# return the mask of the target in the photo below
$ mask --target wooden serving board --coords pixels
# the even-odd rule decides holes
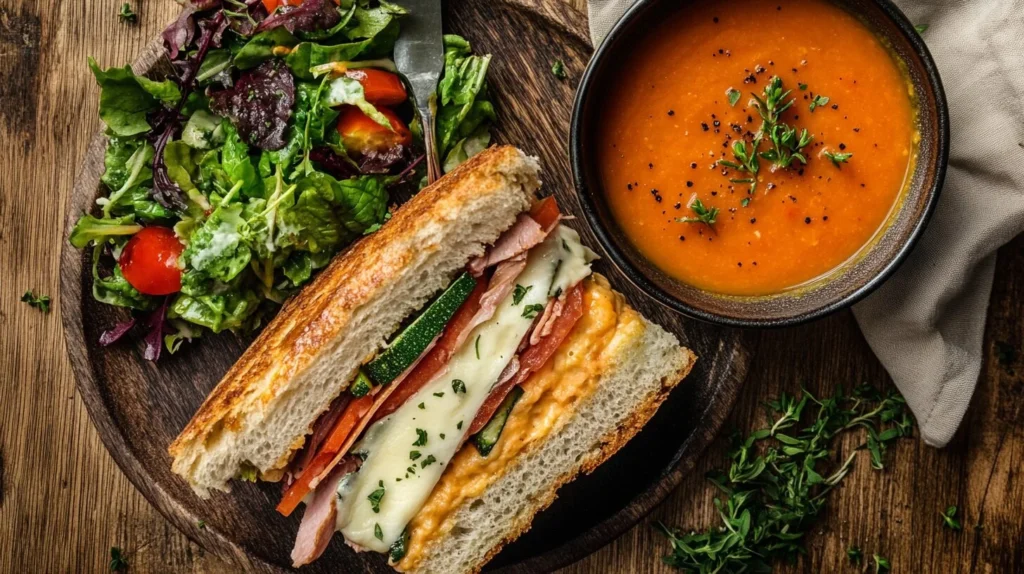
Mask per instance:
[[[232,492],[202,502],[181,479],[171,474],[166,448],[252,338],[224,334],[207,336],[175,355],[165,354],[157,365],[143,360],[139,344],[97,345],[100,333],[128,315],[126,311],[99,304],[92,298],[88,255],[64,244],[61,260],[62,311],[68,350],[82,397],[106,447],[131,481],[153,505],[179,529],[207,549],[252,572],[286,571],[300,513],[286,520],[274,511],[281,489],[274,484],[235,484]],[[646,316],[677,334],[700,358],[692,374],[671,396],[641,434],[597,471],[561,489],[559,499],[535,521],[532,529],[498,556],[488,568],[505,572],[538,572],[564,566],[608,543],[642,518],[678,485],[719,429],[731,409],[746,373],[748,357],[740,333],[686,320],[645,297],[606,262],[595,265]],[[545,193],[554,193],[565,212],[579,213],[568,162],[567,136],[575,85],[591,54],[585,16],[565,5],[534,0],[453,0],[446,3],[446,31],[465,35],[477,53],[493,53],[489,79],[499,116],[496,140],[514,144],[541,159]],[[70,199],[66,232],[99,195],[105,138],[98,133],[89,149]],[[303,572],[391,572],[382,556],[369,553],[356,555],[336,538],[320,560]],[[147,72],[161,59],[163,49],[157,39],[135,63],[136,72]],[[592,248],[599,245],[582,220],[570,221]],[[569,79],[560,81],[550,72],[553,60],[563,60]]]

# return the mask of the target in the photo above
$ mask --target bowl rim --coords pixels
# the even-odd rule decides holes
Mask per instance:
[[[890,0],[870,0],[905,37],[914,53],[920,60],[923,79],[935,95],[935,110],[937,126],[933,136],[938,160],[932,184],[923,190],[928,194],[921,214],[914,222],[905,241],[877,273],[855,290],[818,308],[790,316],[767,319],[751,319],[714,313],[677,299],[640,273],[625,254],[618,248],[601,222],[591,193],[586,192],[582,154],[583,106],[594,90],[595,77],[600,64],[612,51],[611,44],[624,33],[630,23],[659,2],[672,0],[637,0],[616,22],[594,52],[582,76],[575,95],[570,123],[568,145],[574,190],[588,225],[614,266],[636,287],[661,304],[686,316],[706,322],[730,327],[757,328],[794,326],[816,320],[860,301],[887,280],[905,260],[916,245],[934,212],[944,184],[949,154],[949,113],[945,92],[937,66],[923,39],[905,14]]]

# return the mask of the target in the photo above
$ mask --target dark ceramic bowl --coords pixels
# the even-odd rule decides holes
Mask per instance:
[[[904,64],[918,100],[918,128],[920,135],[916,164],[909,183],[886,226],[858,256],[826,276],[798,288],[775,295],[754,297],[727,296],[703,291],[672,278],[646,260],[628,240],[611,215],[604,196],[596,159],[597,129],[606,89],[626,66],[636,41],[684,3],[677,0],[639,0],[616,24],[602,45],[597,49],[582,78],[575,101],[570,130],[570,155],[576,190],[586,218],[613,264],[642,290],[661,303],[688,316],[718,324],[745,327],[767,327],[792,325],[819,318],[856,302],[878,287],[903,261],[923,231],[936,203],[945,176],[949,141],[948,111],[939,74],[924,42],[906,16],[888,0],[847,0],[837,3],[863,21]]]

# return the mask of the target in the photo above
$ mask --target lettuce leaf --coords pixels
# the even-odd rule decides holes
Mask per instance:
[[[207,280],[220,281],[226,283],[233,280],[248,267],[251,257],[251,252],[246,241],[248,226],[242,215],[243,207],[240,203],[218,207],[190,237],[186,248],[182,253],[182,260],[187,268],[182,281],[195,287]]]
[[[454,35],[444,35],[445,69],[438,87],[438,97],[440,105],[437,118],[437,135],[440,154],[445,160],[445,164],[453,167],[470,156],[464,142],[456,152],[457,144],[476,133],[475,142],[483,140],[489,125],[497,119],[492,105],[486,98],[486,76],[491,56],[473,56],[470,44],[462,37]]]
[[[92,274],[93,278],[93,284],[92,289],[94,298],[98,301],[112,305],[142,310],[147,310],[156,306],[156,299],[142,294],[129,284],[121,272],[119,265],[114,264],[112,274],[108,277],[101,277],[99,270],[99,263],[103,248],[98,244],[93,250]]]
[[[390,121],[374,106],[365,99],[365,92],[361,82],[346,76],[340,76],[330,82],[329,87],[324,97],[324,104],[332,107],[345,104],[357,106],[361,111],[376,122],[390,130],[391,126]]]
[[[135,223],[133,215],[127,215],[122,217],[101,219],[85,213],[76,223],[69,236],[69,241],[75,248],[83,249],[91,243],[99,246],[111,238],[133,235],[142,229],[142,226]]]
[[[168,319],[181,319],[211,329],[215,334],[225,330],[242,330],[250,327],[260,304],[261,298],[255,291],[249,288],[236,288],[223,293],[194,296],[183,293],[178,295],[171,304],[167,314]]]
[[[129,66],[102,70],[94,59],[89,57],[88,64],[101,88],[99,114],[101,118],[113,134],[124,137],[137,135],[151,131],[151,127],[147,119],[147,114],[159,110],[163,105],[175,106],[181,98],[181,93],[177,85],[170,80],[156,81],[134,74]]]

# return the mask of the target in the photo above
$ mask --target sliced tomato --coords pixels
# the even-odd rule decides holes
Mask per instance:
[[[487,424],[511,390],[516,386],[524,383],[531,374],[541,369],[561,345],[583,314],[583,288],[581,282],[567,292],[561,315],[556,319],[549,334],[541,339],[536,345],[532,345],[519,355],[519,370],[515,376],[501,385],[493,389],[479,410],[470,427],[468,435],[476,434]]]
[[[118,262],[121,271],[128,283],[140,292],[147,295],[167,295],[180,291],[182,272],[178,264],[178,260],[183,250],[183,246],[170,228],[157,226],[150,226],[142,229],[131,237],[123,249]]]
[[[284,516],[289,516],[312,489],[311,482],[326,469],[346,442],[358,423],[370,410],[374,401],[374,395],[366,395],[350,402],[319,450],[310,463],[295,480],[285,493],[276,510]]]
[[[372,104],[382,106],[392,106],[399,105],[406,101],[408,97],[405,87],[398,75],[387,71],[370,68],[361,68],[347,70],[344,75],[358,81],[363,87],[365,99]]]
[[[547,230],[558,221],[561,214],[558,205],[553,196],[548,196],[537,203],[532,207],[529,214],[543,229]]]
[[[480,301],[488,286],[487,278],[476,278],[477,285],[449,322],[436,344],[398,386],[376,412],[371,420],[371,424],[392,413],[433,379],[435,375],[443,369],[456,350],[460,334],[469,326],[480,307]]]
[[[346,149],[351,152],[362,154],[372,151],[382,152],[392,148],[397,145],[408,146],[412,142],[411,132],[404,122],[390,109],[382,107],[377,108],[389,121],[392,126],[391,130],[372,119],[355,106],[342,106],[338,120],[337,128]]]
[[[262,0],[262,3],[268,14],[272,14],[277,8],[277,7],[281,5],[281,0]]]

